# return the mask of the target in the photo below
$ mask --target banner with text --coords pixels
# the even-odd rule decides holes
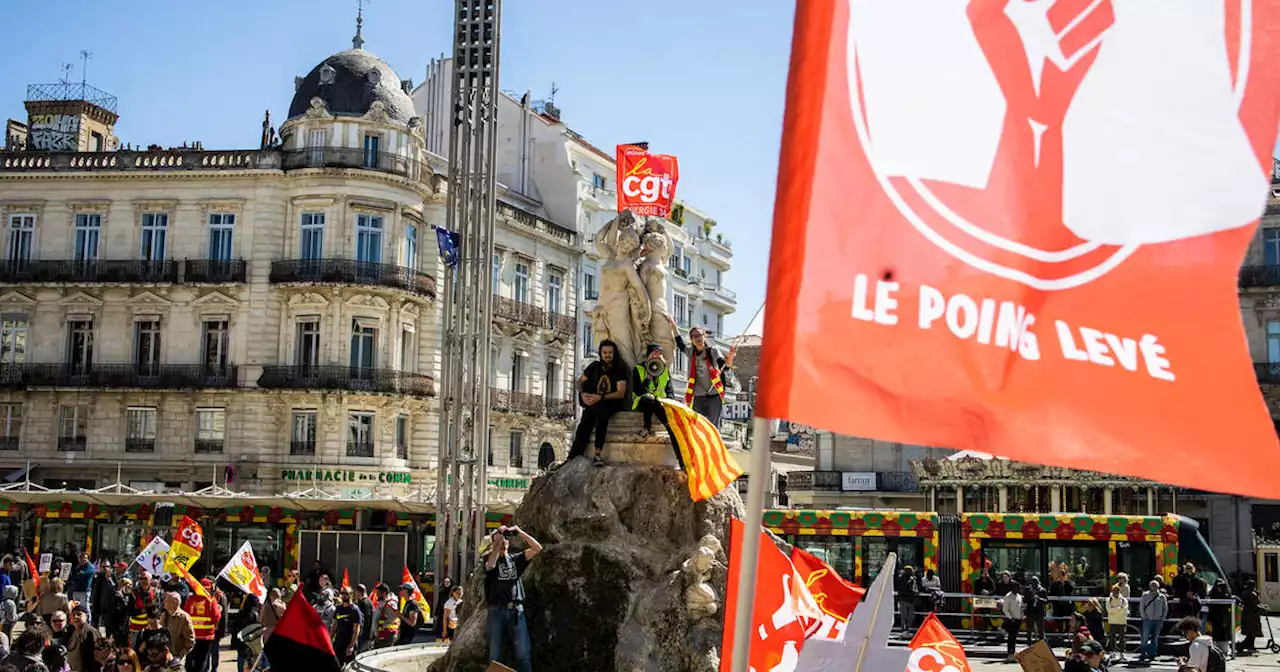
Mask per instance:
[[[619,212],[629,209],[637,215],[667,217],[673,204],[678,178],[678,163],[675,156],[651,154],[639,147],[632,145],[618,145],[616,162],[617,176],[617,208]]]
[[[163,569],[167,572],[182,575],[178,570],[179,565],[186,570],[190,570],[198,560],[203,548],[203,533],[199,524],[189,517],[184,515],[179,526],[176,531]]]
[[[1000,456],[1093,471],[1139,476],[1191,487],[1265,497],[1280,497],[1280,445],[1253,372],[1237,297],[1237,271],[1267,197],[1280,98],[1280,1],[1056,2],[1038,11],[1013,11],[1034,4],[989,0],[943,3],[923,13],[913,3],[818,0],[798,5],[774,222],[762,359],[758,414],[880,440],[989,452]]]

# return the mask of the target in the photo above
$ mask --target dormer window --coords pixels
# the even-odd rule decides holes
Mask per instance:
[[[321,84],[329,85],[334,83],[336,72],[334,68],[327,64],[324,64],[319,71],[319,79]]]
[[[380,83],[381,78],[381,74],[379,70],[375,69],[370,69],[366,76],[368,81],[371,85],[376,86]]]

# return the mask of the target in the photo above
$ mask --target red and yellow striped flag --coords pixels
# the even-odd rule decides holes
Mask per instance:
[[[730,484],[745,472],[730,455],[716,427],[707,419],[682,403],[669,399],[660,399],[667,418],[669,427],[680,450],[688,478],[690,494],[694,502],[708,499]]]

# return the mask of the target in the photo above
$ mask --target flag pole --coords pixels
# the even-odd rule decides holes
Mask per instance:
[[[750,467],[748,471],[748,491],[742,553],[737,571],[738,590],[734,618],[734,637],[732,657],[732,672],[747,672],[755,592],[755,578],[760,550],[761,528],[765,496],[770,483],[770,420],[756,416],[752,421],[753,434]]]

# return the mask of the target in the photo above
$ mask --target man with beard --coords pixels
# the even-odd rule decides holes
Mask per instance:
[[[588,443],[595,431],[593,462],[594,466],[603,466],[602,451],[606,438],[609,421],[614,414],[622,410],[628,387],[628,373],[627,366],[618,355],[616,344],[606,339],[599,344],[599,360],[588,365],[578,380],[579,399],[583,407],[583,412],[566,462],[580,456],[584,456]]]

